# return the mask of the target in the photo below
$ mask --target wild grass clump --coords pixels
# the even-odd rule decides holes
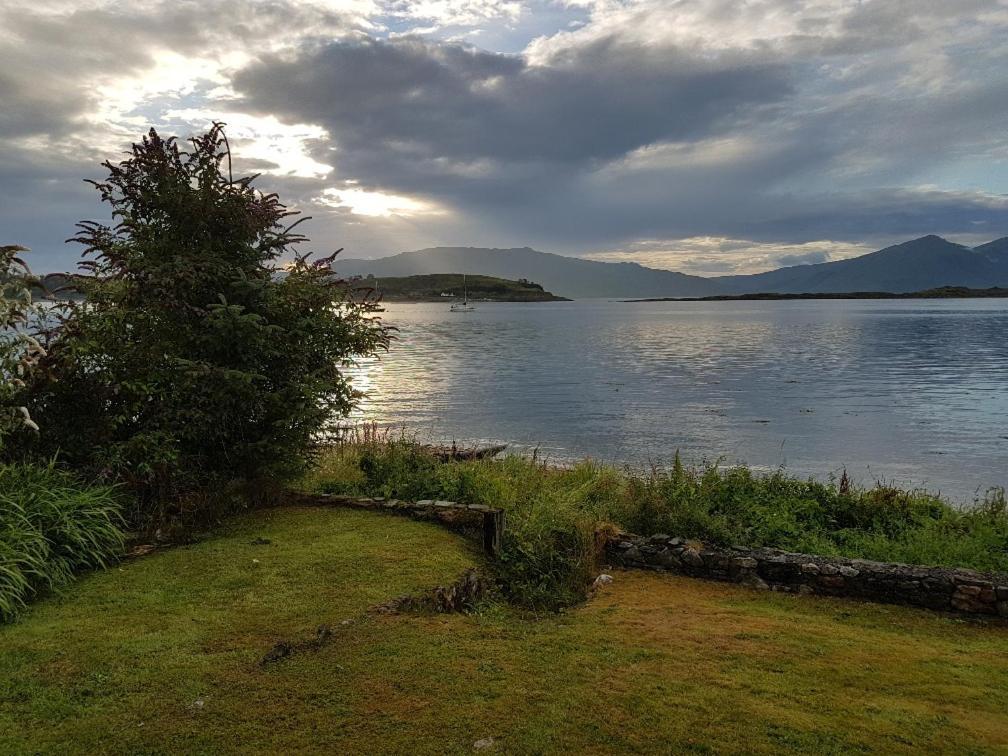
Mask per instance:
[[[608,526],[642,534],[666,533],[717,545],[764,546],[809,553],[1008,572],[1008,510],[1003,491],[994,490],[972,507],[959,509],[930,492],[902,490],[882,483],[873,488],[852,487],[846,477],[826,482],[792,477],[782,470],[760,475],[743,466],[683,465],[677,454],[672,465],[642,472],[585,461],[563,470],[521,457],[443,464],[411,438],[383,436],[370,432],[333,447],[306,484],[314,491],[414,499],[443,499],[500,507],[506,510],[507,524],[500,563],[503,580],[517,602],[536,608],[556,608],[582,599],[599,557],[595,532]]]
[[[709,543],[775,547],[799,552],[938,566],[965,567],[982,570],[1008,571],[1008,512],[1003,489],[992,489],[972,506],[958,508],[939,496],[922,490],[906,490],[880,482],[874,488],[853,487],[845,476],[827,482],[793,477],[782,470],[760,475],[743,466],[722,468],[714,464],[686,467],[677,458],[670,469],[653,469],[643,476],[629,475],[620,524],[632,531],[645,534],[661,532],[698,538]]]
[[[8,621],[16,617],[31,599],[41,592],[58,589],[70,581],[81,570],[105,566],[121,553],[124,540],[118,502],[114,490],[106,486],[85,486],[70,474],[50,465],[9,464],[0,466],[0,621]]]

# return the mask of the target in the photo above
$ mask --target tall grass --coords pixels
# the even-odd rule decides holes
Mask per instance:
[[[741,466],[683,465],[677,455],[670,467],[636,471],[585,461],[563,470],[521,457],[443,464],[406,437],[358,436],[333,447],[307,482],[308,487],[323,492],[386,496],[407,499],[438,498],[503,507],[508,515],[500,567],[504,581],[519,602],[535,607],[558,607],[582,598],[599,556],[594,533],[600,528],[613,527],[641,534],[667,533],[716,545],[767,546],[802,552],[932,565],[968,567],[983,570],[1008,571],[1008,510],[1003,491],[994,490],[965,510],[925,491],[908,491],[881,484],[870,489],[851,486],[845,477],[827,482],[792,477],[782,470],[764,476]]]
[[[18,615],[32,598],[44,591],[57,589],[69,582],[81,570],[105,566],[121,553],[124,539],[118,502],[110,487],[83,485],[70,474],[57,469],[52,465],[11,464],[0,466],[0,621],[9,621]]]

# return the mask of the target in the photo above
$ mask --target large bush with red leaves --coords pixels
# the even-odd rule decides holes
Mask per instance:
[[[45,432],[39,435],[40,452],[95,477],[127,483],[139,504],[134,523],[155,523],[178,513],[182,503],[216,501],[237,482],[287,479],[308,464],[327,426],[350,410],[355,395],[344,369],[352,360],[385,347],[388,337],[372,303],[354,300],[346,284],[333,276],[328,259],[313,261],[292,251],[304,239],[289,221],[293,214],[275,196],[254,189],[254,177],[232,178],[230,151],[222,128],[218,125],[186,146],[151,131],[121,164],[105,163],[109,177],[93,184],[113,212],[114,225],[83,221],[75,240],[85,246],[84,272],[74,281],[84,298],[64,304],[31,393],[29,410]]]

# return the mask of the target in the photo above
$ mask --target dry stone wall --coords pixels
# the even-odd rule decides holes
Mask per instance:
[[[500,555],[504,526],[504,511],[500,509],[477,504],[464,504],[450,501],[432,500],[422,500],[414,502],[378,497],[354,497],[338,495],[322,494],[309,497],[312,503],[391,512],[410,516],[419,519],[432,520],[451,527],[472,527],[481,530],[483,547],[492,556]]]
[[[660,534],[648,537],[621,534],[609,540],[606,549],[608,560],[618,566],[669,571],[690,576],[739,583],[757,588],[789,592],[851,597],[878,602],[910,605],[967,614],[1008,617],[1008,574],[974,572],[970,570],[926,567],[835,557],[823,557],[763,548],[712,548],[680,538]]]
[[[1008,618],[1008,574],[877,562],[867,560],[817,556],[764,548],[714,548],[686,539],[660,534],[649,537],[624,533],[606,537],[605,554],[610,565],[672,572],[689,576],[738,583],[765,590],[844,597],[974,615]],[[484,548],[492,555],[499,555],[504,527],[504,511],[482,505],[469,505],[448,501],[423,500],[415,502],[378,498],[323,495],[310,497],[312,503],[390,512],[436,521],[451,527],[471,527],[481,529]]]

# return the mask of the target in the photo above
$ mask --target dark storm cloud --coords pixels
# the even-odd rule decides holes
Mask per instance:
[[[26,258],[31,267],[40,272],[71,269],[80,250],[63,242],[74,233],[74,223],[82,219],[96,217],[102,210],[95,190],[81,180],[81,176],[96,175],[95,166],[87,161],[65,160],[63,156],[27,154],[15,151],[0,151],[0,244],[19,243],[30,247],[32,251]]]
[[[791,90],[786,67],[737,55],[698,56],[674,49],[657,51],[627,46],[611,39],[595,43],[544,66],[531,65],[522,57],[409,39],[386,41],[362,39],[316,47],[293,59],[267,58],[237,74],[233,85],[246,96],[242,104],[256,110],[325,125],[350,161],[358,151],[423,159],[573,162],[608,160],[653,141],[701,137],[733,123],[740,113],[753,106],[781,101]]]
[[[41,87],[31,78],[9,66],[6,70],[0,70],[0,133],[0,139],[19,137],[40,133],[63,134],[68,131],[74,119],[87,108],[88,98],[72,91],[59,91],[55,88]]]
[[[1004,138],[993,130],[1008,114],[1005,79],[981,74],[972,59],[950,59],[944,66],[947,77],[964,72],[956,86],[932,93],[899,88],[914,66],[880,59],[860,60],[860,72],[839,78],[809,68],[810,60],[776,50],[716,51],[639,44],[611,35],[560,50],[539,66],[522,57],[415,39],[384,41],[360,39],[306,47],[294,57],[266,57],[237,74],[233,82],[245,108],[327,128],[332,141],[316,157],[337,166],[336,178],[351,177],[368,187],[432,197],[464,213],[476,214],[495,238],[517,227],[531,239],[571,246],[643,235],[671,237],[710,234],[795,241],[817,238],[864,239],[870,235],[974,230],[978,223],[994,228],[1008,227],[1008,203],[975,194],[889,187],[957,157],[946,146],[977,153],[998,148]],[[729,160],[650,161],[634,151],[652,144],[700,145],[721,137],[748,140],[748,148]],[[983,65],[1004,65],[1003,49],[985,50]],[[845,36],[833,37],[834,56]]]
[[[853,193],[828,193],[792,198],[790,212],[781,212],[789,203],[788,198],[782,198],[774,215],[768,206],[766,220],[755,220],[746,226],[756,239],[781,238],[794,240],[824,238],[858,239],[887,237],[911,237],[934,233],[989,233],[991,238],[1003,236],[1008,227],[1008,196],[926,189],[893,188]]]

